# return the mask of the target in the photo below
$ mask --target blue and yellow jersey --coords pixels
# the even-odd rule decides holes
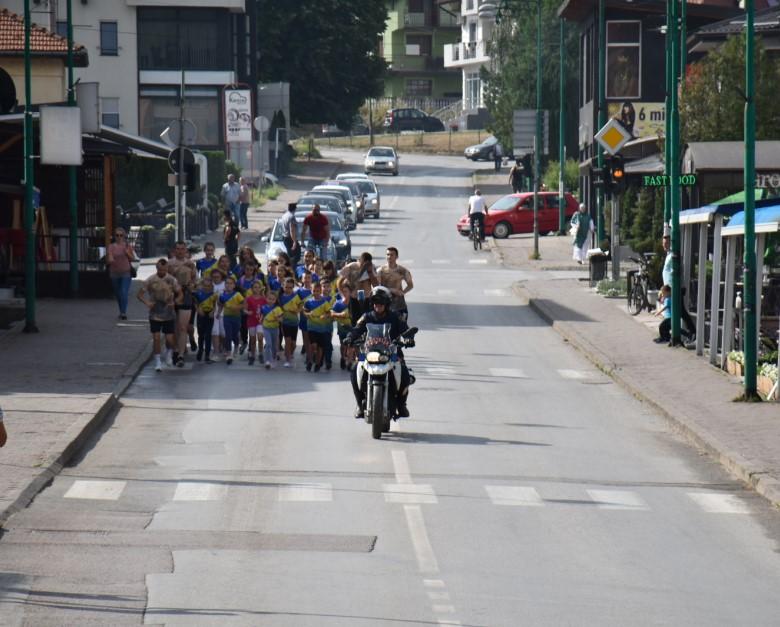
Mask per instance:
[[[267,284],[270,290],[279,292],[282,288],[281,283],[277,277],[269,275],[267,278]]]
[[[350,307],[344,300],[338,299],[333,304],[331,310],[335,313],[350,312]],[[333,318],[336,320],[337,324],[340,329],[351,329],[353,325],[352,323],[351,316],[348,315],[344,318]]]
[[[240,317],[243,307],[244,297],[240,292],[235,291],[231,293],[223,292],[219,297],[219,301],[223,307],[223,316],[230,317]]]
[[[332,320],[330,316],[331,303],[331,299],[325,296],[318,298],[310,298],[304,304],[304,308],[309,314],[307,321],[307,330],[311,332],[328,332],[332,331]]]
[[[279,304],[284,312],[283,323],[286,326],[296,326],[298,323],[298,316],[301,309],[302,300],[298,293],[294,292],[291,294],[280,294],[279,299]]]
[[[201,259],[196,262],[196,268],[202,277],[210,276],[211,271],[216,265],[218,260],[215,257],[210,259],[204,258]]]
[[[245,297],[251,293],[251,289],[254,283],[260,282],[261,284],[265,285],[262,275],[253,277],[247,277],[244,275],[237,280],[237,288]]]
[[[218,295],[215,291],[208,292],[199,289],[193,292],[192,296],[196,304],[200,309],[203,314],[208,314],[215,310]]]
[[[271,305],[267,304],[262,306],[260,310],[263,317],[262,322],[262,327],[269,329],[278,329],[284,314],[282,307],[278,304]]]

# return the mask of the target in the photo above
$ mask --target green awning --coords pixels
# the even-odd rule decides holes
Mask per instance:
[[[740,203],[744,204],[745,200],[744,190],[709,204],[714,205],[720,205],[725,204]],[[768,190],[764,188],[758,188],[753,191],[755,195],[754,200],[761,200],[768,197]]]

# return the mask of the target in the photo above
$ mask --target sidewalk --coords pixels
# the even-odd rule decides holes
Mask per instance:
[[[539,241],[541,260],[529,260],[534,238],[530,234],[500,240],[491,239],[489,244],[493,253],[505,266],[533,270],[551,270],[542,280],[523,280],[514,285],[515,292],[523,299],[569,343],[634,396],[658,410],[678,432],[775,505],[780,506],[780,404],[767,402],[761,404],[732,402],[742,392],[741,381],[710,365],[706,355],[699,357],[692,351],[653,343],[659,319],[644,314],[634,317],[627,313],[625,299],[609,299],[597,294],[587,285],[587,267],[571,262],[571,244],[568,237],[542,236]],[[506,186],[497,187],[496,177],[480,178],[479,185],[489,193],[508,193]]]
[[[0,406],[4,409],[9,442],[0,451],[0,527],[14,513],[27,505],[92,436],[110,426],[110,418],[119,406],[119,398],[151,355],[151,341],[146,310],[135,297],[141,281],[136,279],[132,287],[127,321],[119,321],[115,300],[38,300],[36,316],[39,334],[21,334],[22,322],[7,330],[0,330],[0,353],[5,367],[0,395]],[[259,238],[300,194],[336,172],[341,162],[333,160],[320,160],[302,164],[302,171],[280,181],[286,189],[277,199],[257,208],[250,208],[249,221],[250,229],[242,233],[241,243],[257,244]],[[148,259],[139,273],[139,279],[152,272],[155,259]],[[219,232],[206,237],[220,243]]]

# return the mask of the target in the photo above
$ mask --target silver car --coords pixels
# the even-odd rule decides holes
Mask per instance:
[[[376,146],[369,149],[365,156],[364,165],[364,170],[366,174],[373,172],[389,172],[396,176],[399,174],[399,157],[393,147],[380,146]]]
[[[359,179],[345,179],[345,182],[350,182],[356,185],[364,200],[364,212],[366,216],[372,216],[375,218],[380,218],[380,210],[381,200],[379,191],[375,183],[370,178],[363,178]]]
[[[351,243],[348,232],[337,213],[323,211],[322,214],[329,218],[331,232],[331,239],[328,244],[327,257],[333,260],[339,267],[349,260],[351,252]],[[265,255],[267,264],[271,259],[276,259],[279,254],[288,252],[283,240],[283,232],[278,220],[276,220],[269,235],[260,238],[266,245]],[[302,211],[300,215],[296,215],[297,233],[301,235],[305,216]],[[312,207],[300,206],[308,213]],[[307,244],[303,242],[303,247]]]
[[[336,193],[323,192],[319,193],[311,192],[307,192],[298,198],[297,204],[320,204],[323,211],[333,211],[339,214],[346,225],[354,227],[356,223],[354,216],[351,211],[347,208],[345,201]]]

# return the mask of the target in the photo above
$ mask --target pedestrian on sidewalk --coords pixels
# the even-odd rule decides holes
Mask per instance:
[[[251,190],[244,177],[239,177],[239,200],[240,220],[239,220],[241,228],[248,229],[248,209],[250,205],[250,200]]]
[[[221,196],[225,210],[230,211],[237,225],[240,221],[240,204],[239,200],[240,196],[240,185],[237,183],[233,174],[229,174],[226,182],[221,189]]]
[[[114,231],[114,240],[108,247],[106,254],[106,260],[113,289],[119,310],[119,318],[127,321],[128,295],[133,275],[132,262],[137,260],[133,247],[127,242],[126,231],[120,227]]]
[[[508,182],[512,188],[513,193],[522,193],[524,169],[520,159],[518,158],[510,170]]]
[[[229,259],[231,268],[235,267],[236,263],[236,254],[238,251],[238,244],[240,232],[238,225],[234,219],[232,213],[228,210],[223,211],[224,221],[223,238],[225,253]]]
[[[2,408],[0,408],[0,449],[6,444],[7,440],[7,433],[6,429],[4,425],[4,416]]]
[[[166,365],[173,366],[172,353],[174,346],[175,320],[176,316],[175,305],[182,302],[183,294],[175,278],[168,274],[168,259],[160,258],[156,265],[156,273],[148,278],[142,285],[137,295],[138,299],[146,305],[149,310],[150,329],[153,336],[153,349],[155,360],[155,370],[160,372],[162,368],[161,358],[162,354],[161,334],[165,336],[165,343],[166,347],[165,358]]]
[[[594,224],[585,204],[581,203],[579,206],[579,210],[571,219],[571,232],[573,239],[573,259],[582,265],[587,259],[587,253],[594,230]]]
[[[673,273],[672,269],[673,259],[673,254],[671,250],[670,235],[663,235],[662,242],[663,249],[666,254],[662,271],[662,277],[663,281],[666,286],[671,286]],[[685,287],[681,287],[681,317],[685,326],[682,330],[683,334],[687,336],[687,344],[695,342],[695,324],[688,311],[685,305],[685,296],[686,292]]]
[[[495,171],[498,172],[500,171],[502,164],[503,156],[503,148],[500,142],[495,145],[493,153],[494,153],[494,161]]]
[[[280,225],[282,232],[283,240],[291,265],[297,265],[301,253],[300,246],[298,239],[297,223],[295,217],[295,212],[297,208],[297,203],[289,203],[287,210],[280,220]]]
[[[659,337],[655,338],[653,342],[660,343],[668,343],[671,339],[671,289],[669,285],[664,285],[661,289],[659,296],[662,307],[653,314],[664,318],[659,325]]]

